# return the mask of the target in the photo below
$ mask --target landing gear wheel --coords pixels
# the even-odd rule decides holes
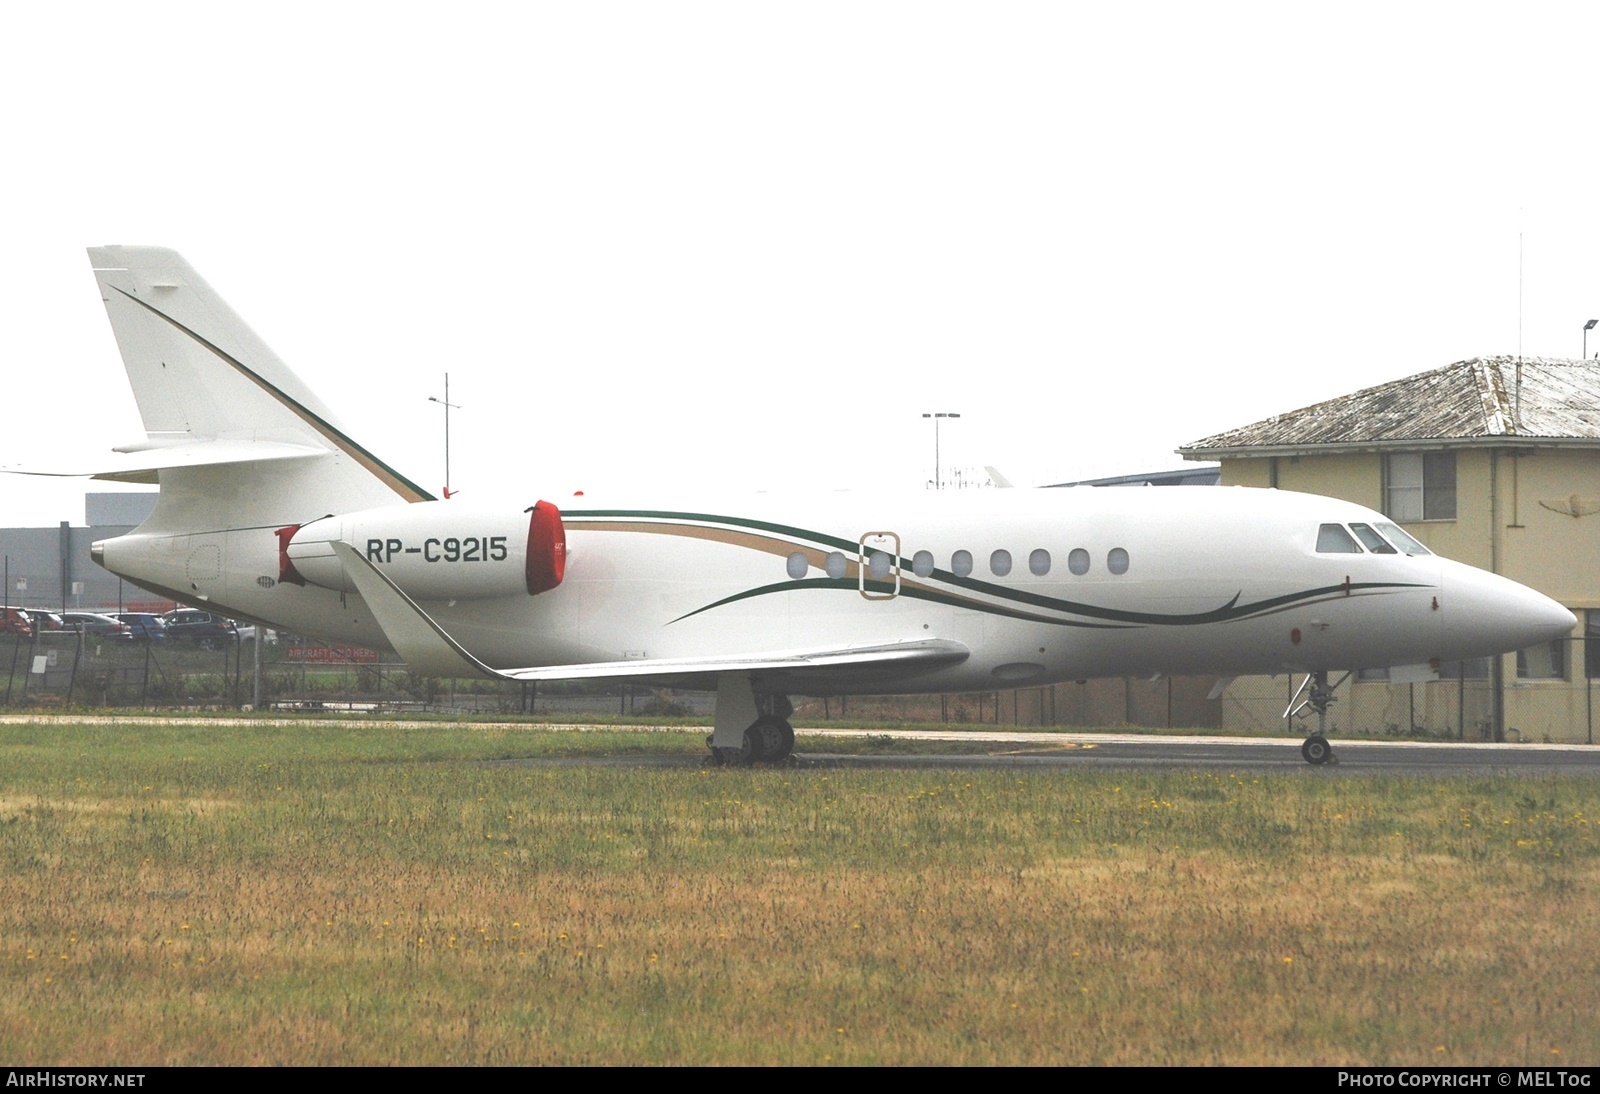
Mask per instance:
[[[1305,739],[1302,745],[1302,755],[1305,761],[1313,765],[1320,765],[1325,764],[1332,758],[1332,749],[1325,737],[1320,734],[1312,734]]]
[[[794,732],[790,724],[780,718],[769,716],[762,716],[745,731],[745,746],[742,751],[748,756],[747,762],[781,762],[791,754],[794,743]]]

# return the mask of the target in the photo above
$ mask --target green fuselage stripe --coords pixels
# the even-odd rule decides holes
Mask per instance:
[[[1356,582],[1316,587],[1240,604],[1242,590],[1218,607],[1198,613],[1137,612],[1072,601],[1016,589],[936,568],[927,577],[901,581],[898,595],[1007,617],[1060,625],[1114,629],[1144,626],[1193,626],[1242,620],[1325,599],[1429,587],[1419,583],[1383,582]],[[678,511],[596,509],[564,512],[563,519],[578,526],[592,520],[604,531],[606,519],[653,522],[677,521],[694,527],[743,529],[788,538],[798,550],[819,545],[856,553],[860,541],[780,523],[721,515]],[[678,618],[685,619],[724,605],[760,596],[803,590],[860,591],[864,586],[852,577],[799,579],[760,586],[717,600]],[[1002,605],[988,604],[927,586],[922,582],[936,582],[1009,603]],[[868,579],[864,590],[888,596],[896,595],[893,583]],[[1074,620],[1035,614],[1026,607],[1085,618]],[[902,571],[911,572],[907,558],[897,558]]]

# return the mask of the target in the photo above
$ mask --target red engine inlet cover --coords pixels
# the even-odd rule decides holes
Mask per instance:
[[[528,595],[536,595],[557,587],[564,578],[566,551],[564,528],[558,508],[550,502],[539,501],[530,510],[528,547],[526,555],[526,581]]]

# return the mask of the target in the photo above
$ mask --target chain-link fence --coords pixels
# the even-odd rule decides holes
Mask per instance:
[[[30,638],[0,634],[0,705],[13,709],[88,708],[213,708],[380,713],[434,712],[712,718],[714,692],[663,689],[617,681],[526,684],[478,679],[450,679],[414,674],[392,656],[356,647],[320,644],[280,635],[261,642],[259,675],[254,637],[232,637],[201,646],[183,639],[158,642],[106,638],[70,631],[43,631]],[[803,719],[1034,726],[1143,726],[1276,733],[1289,729],[1283,718],[1300,677],[1241,677],[1216,695],[1214,677],[1088,680],[1037,688],[947,696],[795,698],[796,716]],[[1477,740],[1494,739],[1497,702],[1508,741],[1592,742],[1599,717],[1592,682],[1575,672],[1576,679],[1515,680],[1498,695],[1487,678],[1454,678],[1410,686],[1355,679],[1339,688],[1330,715],[1330,730],[1365,735]]]
[[[0,636],[0,703],[12,708],[97,707],[126,708],[251,708],[288,711],[519,713],[561,713],[603,715],[709,715],[714,695],[613,684],[521,684],[475,679],[454,680],[413,674],[390,655],[387,660],[371,650],[301,641],[284,636],[261,642],[258,677],[255,639],[210,640],[203,646],[187,641],[144,642],[63,631],[43,631],[31,638]]]

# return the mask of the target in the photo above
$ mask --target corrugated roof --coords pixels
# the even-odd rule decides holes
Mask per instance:
[[[1192,442],[1177,451],[1189,459],[1213,459],[1226,452],[1262,455],[1269,449],[1292,450],[1327,446],[1390,447],[1449,442],[1502,442],[1514,438],[1530,443],[1600,445],[1600,361],[1502,356],[1468,359]]]

